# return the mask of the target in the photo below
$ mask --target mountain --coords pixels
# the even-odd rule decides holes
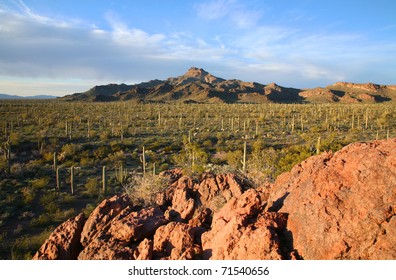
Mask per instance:
[[[9,94],[0,94],[0,99],[14,100],[17,99],[54,99],[58,97],[56,96],[44,95],[28,96],[9,95],[7,95]]]
[[[359,84],[339,82],[324,88],[302,89],[283,87],[274,83],[266,85],[254,82],[245,82],[240,80],[232,79],[228,80],[217,77],[200,68],[192,67],[184,75],[177,77],[172,77],[165,80],[154,80],[133,85],[119,84],[112,84],[96,86],[83,93],[77,93],[60,98],[61,100],[74,101],[115,101],[134,100],[138,102],[173,102],[196,103],[308,103],[335,102],[350,103],[361,102],[372,103],[396,100],[396,86],[387,86],[374,84],[370,83],[366,84]]]

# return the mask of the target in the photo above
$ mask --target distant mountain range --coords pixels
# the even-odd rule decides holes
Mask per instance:
[[[44,95],[28,96],[24,97],[26,96],[11,95],[7,94],[0,94],[0,99],[54,99],[58,97],[56,96]]]
[[[323,88],[304,89],[290,88],[280,86],[274,83],[266,85],[254,82],[246,82],[234,79],[228,80],[216,77],[200,68],[192,67],[184,75],[177,77],[164,80],[154,80],[133,85],[119,84],[112,84],[96,86],[85,92],[68,95],[58,99],[70,101],[113,101],[134,100],[138,102],[148,103],[157,102],[212,103],[317,103],[327,102],[358,103],[360,102],[369,103],[392,101],[396,101],[396,86],[379,85],[370,83],[364,84],[359,84],[340,82],[334,84]]]

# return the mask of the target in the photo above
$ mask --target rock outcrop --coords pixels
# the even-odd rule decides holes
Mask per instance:
[[[33,258],[33,260],[59,260],[76,259],[83,247],[80,241],[81,232],[84,225],[85,219],[84,214],[80,213],[77,217],[68,219],[68,220],[56,228],[53,232],[45,242],[36,253]]]
[[[67,221],[58,227],[35,254],[34,259],[104,259],[108,260],[127,259],[147,260],[152,259],[190,260],[195,259],[326,259],[396,259],[396,139],[363,143],[355,143],[347,146],[335,153],[328,152],[312,157],[297,165],[289,172],[280,175],[272,185],[253,189],[248,180],[234,174],[203,174],[200,179],[183,176],[180,170],[168,171],[161,175],[169,179],[169,187],[157,196],[156,202],[150,206],[144,207],[133,205],[126,195],[117,195],[102,201],[86,220],[83,214]]]
[[[396,139],[391,139],[387,141],[378,141],[370,143],[358,143],[352,144],[335,153],[326,153],[313,157],[294,167],[291,172],[280,175],[271,189],[267,211],[280,211],[288,213],[288,229],[292,234],[293,247],[306,259],[396,259],[396,226]]]

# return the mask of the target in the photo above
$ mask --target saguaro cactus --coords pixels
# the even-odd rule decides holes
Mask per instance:
[[[11,159],[11,145],[10,138],[9,136],[7,142],[5,142],[4,146],[5,154],[4,152],[5,159],[7,163],[6,169],[7,167],[7,173],[10,173]]]
[[[320,154],[321,150],[321,137],[319,136],[317,141],[316,150],[316,154]]]
[[[127,169],[125,168],[121,165],[117,170],[116,168],[116,178],[118,182],[122,185],[124,184],[127,177]]]
[[[59,171],[60,167],[57,167],[56,170],[56,187],[59,192],[60,190],[60,180]]]
[[[102,169],[102,193],[105,194],[106,194],[106,166],[103,166]]]
[[[71,195],[74,195],[74,167],[73,165],[70,169],[70,185]]]
[[[143,174],[145,177],[146,171],[146,164],[145,149],[143,145],[143,150],[142,154],[140,158],[140,162],[142,163],[143,170]]]
[[[242,165],[242,169],[244,173],[246,170],[246,152],[247,148],[246,150],[247,144],[245,140],[244,144],[243,157],[241,161]]]
[[[57,154],[58,153],[54,152],[53,157],[53,170],[56,171],[57,169]]]

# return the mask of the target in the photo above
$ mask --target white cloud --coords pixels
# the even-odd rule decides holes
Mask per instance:
[[[261,11],[257,10],[253,10],[246,8],[242,1],[234,0],[213,0],[207,2],[201,3],[196,6],[198,16],[204,19],[209,20],[216,20],[224,18],[228,19],[231,22],[237,27],[242,29],[249,28],[256,25],[262,16]]]

